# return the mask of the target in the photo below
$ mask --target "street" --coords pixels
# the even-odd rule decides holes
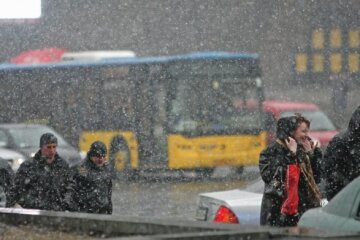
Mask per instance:
[[[245,168],[244,174],[240,177],[234,176],[230,169],[223,169],[216,171],[211,179],[207,180],[196,179],[189,177],[185,179],[183,178],[162,181],[140,180],[135,182],[115,181],[113,189],[113,215],[132,216],[142,217],[152,219],[168,219],[189,220],[194,221],[198,193],[216,191],[227,190],[244,187],[248,181],[255,179],[258,174],[257,166]],[[221,174],[227,174],[227,176],[221,176]]]

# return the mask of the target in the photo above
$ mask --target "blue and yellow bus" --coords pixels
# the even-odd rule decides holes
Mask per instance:
[[[220,52],[199,52],[187,54],[169,56],[147,57],[117,58],[94,61],[76,61],[31,65],[18,65],[4,64],[0,65],[1,97],[0,122],[30,122],[43,121],[60,132],[74,145],[78,145],[81,151],[87,151],[91,143],[96,140],[103,140],[109,148],[109,159],[117,171],[130,177],[143,171],[172,170],[194,170],[207,176],[218,166],[233,166],[241,172],[245,165],[257,165],[259,153],[266,146],[266,134],[263,130],[261,107],[263,96],[259,58],[257,54]]]

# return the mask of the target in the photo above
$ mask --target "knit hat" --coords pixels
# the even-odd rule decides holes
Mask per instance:
[[[40,138],[40,148],[44,146],[44,145],[51,144],[55,144],[57,145],[58,143],[57,138],[51,133],[44,133]]]
[[[97,142],[92,143],[90,149],[88,153],[89,156],[100,156],[98,155],[105,157],[106,153],[107,155],[107,150],[106,146],[103,142],[99,141],[95,141]]]

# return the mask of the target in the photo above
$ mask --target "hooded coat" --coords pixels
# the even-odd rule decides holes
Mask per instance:
[[[322,152],[317,146],[312,153],[306,153],[302,146],[298,145],[297,151],[295,155],[292,154],[285,144],[284,139],[297,127],[292,117],[279,119],[277,127],[277,139],[268,145],[260,154],[259,165],[260,174],[265,184],[264,192],[261,205],[260,220],[260,225],[281,226],[295,226],[300,216],[307,210],[314,207],[317,207],[320,202],[312,194],[309,180],[303,171],[305,162],[308,163],[306,169],[309,169],[314,185],[320,183],[320,162],[322,158]],[[281,191],[277,191],[275,195],[273,191],[269,191],[274,183],[274,178],[281,183]],[[318,189],[317,186],[313,187]]]
[[[10,190],[13,183],[14,173],[12,169],[8,163],[5,159],[0,158],[0,207],[5,207],[6,202],[9,197]]]
[[[15,176],[13,185],[11,188],[7,203],[6,202],[7,207],[11,207],[17,203],[24,208],[59,211],[63,211],[67,209],[67,206],[64,200],[66,195],[69,176],[69,168],[67,163],[56,153],[54,161],[50,164],[47,163],[45,158],[41,157],[40,149],[31,160],[29,160],[22,163]]]
[[[71,183],[72,195],[70,210],[89,213],[112,214],[112,174],[111,170],[110,165],[106,163],[105,165],[99,167],[94,163],[90,160],[89,153],[81,165],[76,167],[72,169],[72,179]]]
[[[305,154],[303,150],[300,146],[296,156],[292,156],[289,150],[277,141],[275,141],[260,153],[259,166],[261,176],[265,184],[265,191],[263,196],[261,208],[260,223],[262,225],[279,226],[295,224],[300,216],[308,209],[319,206],[310,199],[307,183],[302,173],[298,169],[296,172],[296,162],[299,155]],[[284,184],[283,194],[278,196],[271,194],[267,194],[266,189],[270,188],[271,181],[276,173],[277,168],[281,168],[281,176],[279,176]],[[310,162],[316,184],[320,182],[320,162],[322,155],[320,148],[316,148],[314,152],[310,157]],[[285,182],[290,182],[293,180],[286,177],[287,173],[293,177],[296,174],[298,178],[297,182],[291,183],[286,186]],[[281,220],[281,213],[284,212],[284,207],[287,214],[287,219]],[[290,215],[297,215],[295,219],[291,219]]]
[[[325,190],[326,198],[330,200],[342,189],[349,183],[358,176],[360,176],[360,105],[353,113],[350,119],[347,129],[337,134],[330,142],[326,149],[322,166],[323,170],[323,177],[325,181]]]

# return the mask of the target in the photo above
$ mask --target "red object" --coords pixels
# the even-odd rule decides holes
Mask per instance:
[[[285,214],[286,215],[294,215],[298,213],[298,205],[299,201],[298,190],[298,186],[300,175],[300,167],[296,164],[291,164],[287,166],[287,169],[285,179],[285,187],[287,195],[286,196],[285,200],[282,205],[281,209],[281,213]]]
[[[33,50],[25,51],[14,57],[10,59],[10,62],[16,64],[29,64],[48,63],[57,62],[61,61],[61,56],[68,50],[61,48],[45,48],[43,49],[37,49]]]
[[[214,222],[221,223],[228,223],[235,224],[239,223],[239,222],[235,214],[228,208],[224,206],[220,206],[217,212],[216,213],[214,220]]]
[[[283,101],[281,100],[265,100],[263,103],[263,111],[271,115],[276,122],[280,117],[283,112],[294,112],[311,111],[322,111],[318,105],[312,103],[304,102]],[[319,140],[321,148],[325,149],[331,139],[338,133],[338,129],[330,130],[312,130],[310,126],[310,137]],[[271,142],[275,136],[275,132],[268,134],[268,142]],[[274,131],[276,124],[274,121]]]

